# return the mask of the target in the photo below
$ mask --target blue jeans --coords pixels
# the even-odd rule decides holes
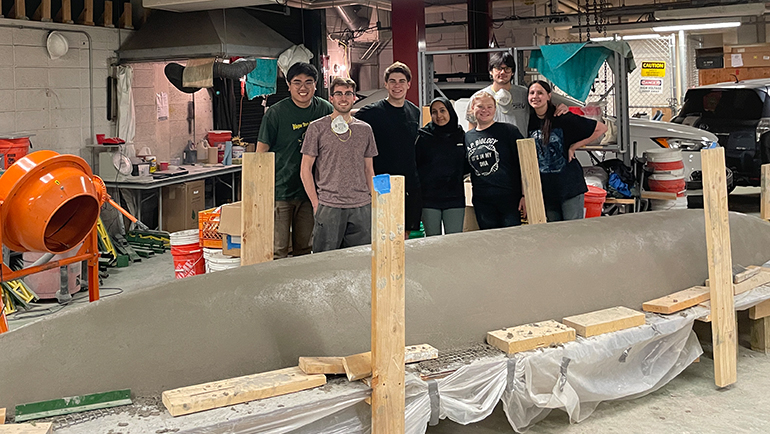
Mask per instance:
[[[584,218],[584,194],[581,194],[574,197],[567,199],[560,203],[545,203],[547,221],[549,222],[582,219]]]
[[[491,229],[515,226],[521,225],[521,215],[518,209],[520,198],[514,198],[510,196],[497,196],[481,197],[473,195],[473,204],[479,229]]]

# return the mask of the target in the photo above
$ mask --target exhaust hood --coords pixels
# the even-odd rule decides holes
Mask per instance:
[[[220,9],[218,10],[179,13],[156,10],[152,13],[145,24],[125,41],[117,52],[120,62],[164,60],[215,57],[224,58],[237,56],[248,57],[277,58],[279,54],[294,44],[242,9]]]

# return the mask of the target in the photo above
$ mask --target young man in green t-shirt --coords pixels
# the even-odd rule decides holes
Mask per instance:
[[[306,129],[310,122],[332,113],[334,107],[327,101],[314,96],[318,74],[317,68],[310,64],[298,61],[287,70],[286,77],[291,96],[269,107],[263,118],[258,137],[257,152],[275,152],[274,258],[278,259],[288,257],[289,239],[291,233],[293,256],[308,254],[311,250],[312,234],[314,224],[313,209],[305,191],[300,176],[300,168],[302,157],[300,151]]]

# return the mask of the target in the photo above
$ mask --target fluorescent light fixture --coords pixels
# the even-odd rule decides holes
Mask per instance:
[[[765,3],[745,3],[743,4],[738,4],[690,8],[674,9],[655,11],[653,14],[656,20],[662,20],[697,19],[706,18],[718,18],[723,19],[727,17],[754,16],[760,16],[764,14],[765,10]]]
[[[661,35],[657,34],[639,34],[637,35],[625,35],[620,37],[620,39],[628,41],[631,40],[641,40],[658,39],[662,37]],[[590,41],[597,42],[613,41],[615,39],[612,37],[591,37]]]
[[[653,31],[662,33],[683,31],[704,30],[732,28],[739,27],[742,23],[737,21],[735,22],[713,23],[694,24],[690,24],[666,26],[652,27]]]

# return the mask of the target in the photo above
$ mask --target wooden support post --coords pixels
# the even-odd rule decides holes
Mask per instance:
[[[719,148],[701,150],[703,177],[703,188],[709,279],[715,377],[715,384],[719,387],[725,387],[737,382],[737,337],[733,287],[732,266],[726,182],[724,148]]]
[[[243,155],[241,220],[242,228],[241,251],[241,262],[244,266],[273,260],[274,246],[274,188],[275,182],[274,153],[258,153],[250,152]]]
[[[71,0],[62,0],[62,4],[61,8],[57,14],[55,21],[71,24],[75,22],[72,19]]]
[[[761,166],[761,190],[760,213],[761,218],[765,220],[770,220],[770,164],[765,164]]]
[[[751,330],[750,341],[751,349],[755,351],[762,352],[766,354],[770,352],[770,317],[765,317],[763,318],[751,320]]]
[[[40,21],[45,22],[52,22],[51,11],[51,0],[41,0],[40,4],[33,15],[32,20]]]
[[[84,0],[84,6],[83,10],[79,16],[78,20],[77,20],[79,24],[82,24],[92,26],[94,25],[93,12],[93,0]]]
[[[517,144],[522,176],[522,191],[525,198],[527,217],[528,224],[535,224],[546,223],[547,220],[544,206],[539,168],[535,140],[530,138],[517,140]]]
[[[132,4],[129,2],[125,2],[123,5],[122,13],[119,18],[118,25],[120,28],[129,29],[133,29],[132,22]]]
[[[104,10],[101,22],[104,27],[114,27],[112,22],[113,14],[112,5],[112,1],[108,0],[104,0]]]
[[[26,13],[26,9],[25,0],[15,0],[14,5],[9,15],[13,18],[18,19],[22,19],[27,20]]]
[[[0,18],[4,18],[4,15],[2,13],[3,8],[2,7],[2,0],[0,0]]]
[[[405,370],[404,366],[405,354],[405,282],[404,233],[405,229],[404,204],[404,176],[379,175],[374,177],[372,196],[372,329],[372,434],[396,434],[405,432]]]

